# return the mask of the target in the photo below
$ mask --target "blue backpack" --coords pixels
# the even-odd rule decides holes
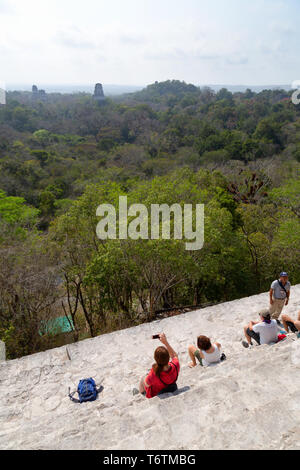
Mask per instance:
[[[69,396],[71,400],[77,403],[80,403],[88,401],[93,401],[97,399],[98,394],[102,391],[103,387],[97,388],[96,384],[93,378],[87,378],[89,379],[84,379],[80,380],[79,385],[78,383],[77,391],[79,399],[77,399],[73,398],[73,395],[77,392],[70,393],[70,387],[69,390]]]

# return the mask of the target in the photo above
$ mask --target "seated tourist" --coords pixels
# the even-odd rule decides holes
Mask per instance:
[[[253,347],[252,340],[253,339],[256,341],[258,345],[269,344],[278,342],[278,328],[276,320],[271,320],[271,315],[268,309],[265,310],[262,310],[259,314],[261,321],[259,322],[255,322],[251,321],[248,325],[244,327],[244,331],[247,341],[243,341],[242,343],[245,348]]]
[[[300,329],[300,310],[298,313],[298,318],[297,320],[293,320],[291,317],[286,314],[283,314],[281,318],[286,332],[289,333],[289,329],[294,333],[298,333],[299,335]]]
[[[173,392],[178,389],[176,383],[180,369],[180,366],[177,354],[169,344],[165,335],[160,333],[159,338],[164,346],[160,346],[155,350],[154,357],[155,361],[149,374],[140,381],[139,392],[146,395],[147,398],[151,398],[163,393]]]
[[[221,344],[216,342],[217,343],[212,344],[210,339],[205,336],[199,336],[197,340],[198,350],[194,345],[190,345],[188,349],[189,354],[192,361],[188,366],[192,368],[196,366],[196,357],[199,361],[201,366],[207,366],[214,363],[218,363],[222,360],[221,353]],[[225,355],[222,356],[225,358]]]

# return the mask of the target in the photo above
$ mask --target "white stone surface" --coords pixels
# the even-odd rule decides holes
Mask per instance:
[[[300,341],[293,335],[283,342],[273,346],[262,346],[247,350],[241,346],[243,327],[250,319],[256,319],[258,310],[268,305],[268,294],[265,293],[136,327],[87,340],[68,346],[72,361],[67,358],[66,346],[19,359],[0,363],[0,449],[233,449],[300,449]],[[182,369],[178,381],[179,388],[190,387],[183,393],[163,399],[158,397],[148,400],[140,395],[132,396],[132,389],[153,363],[153,352],[159,341],[151,340],[151,335],[162,331],[166,333],[171,344],[178,351]],[[228,360],[216,367],[188,369],[187,347],[200,334],[205,334],[221,342]],[[71,402],[67,395],[68,387],[75,389],[79,379],[92,376],[105,387],[97,401],[79,405]],[[295,316],[300,307],[300,285],[292,287],[291,300],[286,312]]]
[[[6,350],[5,343],[2,341],[0,341],[0,362],[6,360]]]

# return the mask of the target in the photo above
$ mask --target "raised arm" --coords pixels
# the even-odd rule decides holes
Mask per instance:
[[[159,335],[160,342],[161,341],[167,349],[170,355],[171,359],[175,358],[173,357],[178,357],[177,353],[174,350],[170,345],[167,340],[166,335],[163,333]]]

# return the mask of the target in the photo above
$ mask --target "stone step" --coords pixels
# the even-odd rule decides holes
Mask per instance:
[[[0,449],[218,449],[271,449],[275,448],[292,449],[300,448],[300,374],[300,342],[294,335],[273,346],[261,346],[248,350],[241,346],[243,327],[249,319],[256,319],[257,311],[264,306],[268,298],[267,293],[166,319],[76,343],[68,346],[70,361],[65,347],[10,361],[0,363]],[[153,362],[153,353],[159,342],[152,340],[151,335],[161,331],[165,332],[172,345],[179,353],[181,368],[177,385],[182,393],[147,399],[140,395],[133,397],[132,392]],[[189,369],[187,348],[202,332],[221,342],[228,359],[215,367]],[[96,401],[80,405],[70,402],[67,388],[76,389],[79,379],[92,376],[105,388]],[[300,302],[300,286],[293,286],[292,300],[286,311],[294,316]]]

